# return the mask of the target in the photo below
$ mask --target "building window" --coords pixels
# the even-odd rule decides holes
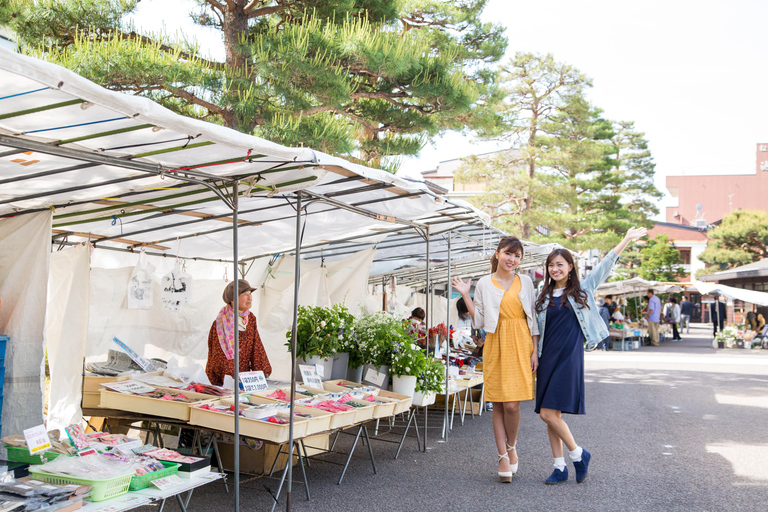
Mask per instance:
[[[690,250],[680,250],[680,257],[682,261],[682,264],[686,265],[690,265],[690,262],[691,254]]]

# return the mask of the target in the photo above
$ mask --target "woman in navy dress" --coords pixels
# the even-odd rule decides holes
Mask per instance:
[[[563,453],[563,442],[567,447],[576,472],[576,479],[579,484],[586,478],[591,454],[577,445],[566,422],[562,418],[562,413],[575,414],[585,414],[584,355],[584,341],[595,345],[609,336],[594,299],[594,291],[609,275],[614,264],[629,242],[646,235],[646,228],[631,228],[623,239],[594,269],[581,283],[571,253],[565,249],[555,249],[546,260],[547,277],[536,305],[540,333],[535,410],[546,424],[554,461],[555,470],[544,483],[555,484],[568,480],[568,472]]]

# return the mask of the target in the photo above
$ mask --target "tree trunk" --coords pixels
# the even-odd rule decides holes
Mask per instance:
[[[242,38],[247,35],[248,27],[248,16],[245,10],[248,0],[229,0],[222,18],[223,22],[222,29],[225,47],[225,58],[228,69],[241,72],[245,70],[247,65],[247,56],[238,48]],[[252,120],[239,120],[231,103],[227,107],[227,111],[223,116],[225,126],[233,129],[250,131],[255,124]],[[233,89],[244,88],[236,85]]]

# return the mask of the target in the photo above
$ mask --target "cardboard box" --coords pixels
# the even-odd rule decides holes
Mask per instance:
[[[481,397],[483,396],[483,389],[469,389],[468,392],[471,393],[472,399],[472,403],[470,404],[468,397],[465,406],[465,413],[470,413],[479,414],[481,410],[483,410],[485,400],[481,401]],[[464,397],[464,393],[460,394],[463,402]]]
[[[268,474],[272,467],[274,460],[283,444],[265,443],[259,450],[254,450],[244,444],[240,444],[240,473],[259,475]],[[329,434],[324,434],[305,438],[304,442],[309,457],[328,449],[330,445]],[[234,444],[219,441],[218,446],[223,468],[228,471],[234,471]],[[289,457],[284,447],[275,468],[276,472],[283,471]],[[294,454],[293,459],[294,467],[298,462],[298,457]],[[298,476],[294,472],[294,479]]]
[[[82,397],[81,407],[84,409],[100,408],[100,392],[84,391]]]

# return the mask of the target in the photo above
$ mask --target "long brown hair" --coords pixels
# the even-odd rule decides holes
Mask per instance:
[[[512,253],[519,251],[521,254],[521,260],[524,255],[524,248],[522,242],[517,237],[511,236],[506,236],[501,238],[497,247],[496,252],[499,253],[505,251]],[[491,263],[491,272],[495,273],[498,267],[498,259],[495,252],[490,261]]]
[[[537,311],[542,312],[545,298],[549,297],[549,305],[552,306],[552,302],[555,285],[555,281],[549,275],[548,267],[555,257],[562,256],[571,267],[563,294],[561,304],[567,307],[571,307],[566,297],[571,296],[581,308],[589,308],[587,293],[581,288],[577,270],[571,253],[566,249],[554,249],[548,256],[545,263],[545,272],[544,285],[535,306]]]

